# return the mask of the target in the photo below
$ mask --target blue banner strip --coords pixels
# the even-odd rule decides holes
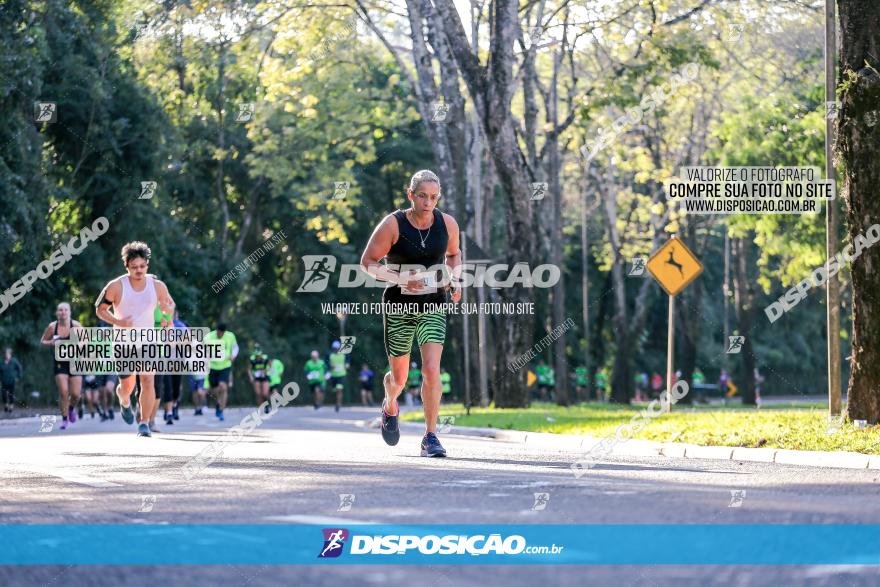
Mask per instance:
[[[313,525],[137,525],[0,525],[0,564],[44,565],[49,564],[139,565],[154,564],[264,564],[283,565],[316,564],[786,564],[880,564],[880,525],[408,525],[351,525],[336,527]]]

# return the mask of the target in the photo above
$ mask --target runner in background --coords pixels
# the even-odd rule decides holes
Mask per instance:
[[[166,399],[164,418],[167,424],[173,424],[173,421],[179,420],[179,404],[183,390],[182,390],[186,376],[182,374],[170,374],[171,392],[171,403]],[[188,329],[188,325],[180,319],[178,310],[175,308],[172,324],[175,329]]]
[[[269,380],[268,376],[269,358],[262,350],[259,344],[254,342],[253,351],[250,355],[247,370],[249,379],[254,389],[256,405],[259,406],[265,401],[269,400]],[[270,410],[268,403],[264,408],[267,414]]]
[[[648,398],[649,377],[646,372],[640,372],[635,377],[635,401],[648,401],[649,397]]]
[[[310,359],[305,364],[304,369],[310,390],[312,391],[314,409],[317,410],[321,407],[323,400],[323,388],[324,382],[327,376],[327,367],[324,361],[319,358],[319,351],[313,350],[310,355]]]
[[[409,368],[407,381],[408,389],[406,397],[406,405],[410,407],[417,406],[419,401],[419,395],[421,384],[421,373],[416,362],[412,361]]]
[[[372,397],[374,373],[369,367],[367,363],[363,363],[359,375],[361,399],[364,406],[373,406],[373,397]]]
[[[206,404],[207,386],[207,374],[203,373],[201,374],[194,374],[190,376],[190,390],[192,399],[194,406],[194,416],[199,416],[203,415],[203,408]]]
[[[538,365],[535,368],[535,373],[537,380],[537,387],[541,401],[547,401],[552,386],[551,383],[551,368],[546,363],[544,359],[539,359]]]
[[[221,343],[223,347],[224,358],[220,360],[213,360],[209,361],[208,385],[210,386],[210,394],[215,400],[215,416],[221,421],[225,421],[224,412],[227,403],[229,386],[233,362],[237,357],[239,349],[235,335],[226,329],[225,323],[218,323],[215,329],[206,335],[205,342],[209,344]]]
[[[86,401],[90,417],[94,419],[96,411],[100,414],[102,422],[105,418],[100,403],[100,382],[95,374],[83,375],[83,394]]]
[[[652,398],[658,398],[663,389],[665,384],[662,376],[659,373],[655,372],[652,375],[651,380]]]
[[[154,376],[156,400],[153,405],[152,411],[149,415],[148,422],[151,432],[160,432],[155,422],[155,418],[158,412],[160,406],[164,401],[166,406],[164,419],[166,424],[173,424],[173,421],[169,422],[168,415],[169,406],[172,402],[171,398],[173,394],[171,374],[157,374]],[[163,324],[169,324],[173,325],[173,313],[164,313],[158,305],[157,305],[154,311],[154,328],[161,328]]]
[[[0,363],[0,385],[2,385],[2,391],[4,406],[4,412],[12,413],[14,409],[14,402],[15,386],[21,379],[23,375],[23,370],[18,360],[13,357],[11,348],[4,349],[4,357],[2,363]]]
[[[578,365],[574,371],[575,396],[577,402],[588,400],[588,372],[586,367],[582,365]]]
[[[596,375],[596,379],[595,383],[596,387],[597,401],[603,402],[607,400],[608,374],[607,369],[603,368],[598,371]]]
[[[350,355],[339,352],[341,345],[340,341],[334,340],[331,345],[331,351],[327,356],[327,363],[329,370],[327,377],[329,377],[330,387],[335,393],[335,411],[339,412],[342,402],[344,390],[344,385],[346,374],[350,364]]]
[[[451,374],[444,368],[446,367],[441,367],[440,379],[441,387],[441,402],[444,400],[449,401],[451,390]]]
[[[273,358],[269,360],[268,374],[270,394],[274,392],[277,392],[282,380],[282,375],[284,371],[284,365],[278,358]]]
[[[763,382],[765,381],[765,377],[761,374],[759,369],[755,366],[753,373],[755,384],[755,398],[756,404],[759,408],[761,404],[761,394]]]
[[[61,430],[67,429],[69,423],[75,422],[77,418],[76,406],[79,402],[82,379],[81,375],[70,375],[70,361],[55,361],[54,356],[54,348],[58,341],[70,339],[71,328],[81,328],[81,324],[77,321],[71,319],[71,307],[67,302],[61,302],[56,309],[57,320],[49,324],[42,335],[40,342],[42,346],[52,347],[53,357],[53,368],[55,381],[59,394],[59,406],[62,416]]]
[[[114,410],[116,398],[115,389],[119,382],[118,375],[109,372],[109,374],[99,375],[97,377],[99,385],[100,400],[103,408],[101,417],[101,421],[111,420],[115,419],[115,414]]]
[[[111,420],[115,418],[114,412],[115,402],[115,390],[116,386],[119,382],[118,376],[114,373],[106,373],[96,375],[99,391],[99,399],[101,406],[101,422]],[[111,324],[99,319],[97,326],[100,328],[110,328]],[[106,341],[103,346],[107,349],[108,355],[112,352],[112,342]]]

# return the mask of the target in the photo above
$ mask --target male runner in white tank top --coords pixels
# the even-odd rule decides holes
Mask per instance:
[[[135,241],[122,246],[121,257],[128,273],[111,281],[104,287],[95,304],[97,317],[119,328],[153,328],[155,307],[157,303],[164,313],[173,314],[175,304],[165,284],[147,272],[151,251],[146,243]],[[134,418],[130,398],[135,386],[135,376],[139,375],[141,390],[139,399],[140,413],[146,415],[152,414],[154,405],[158,400],[155,395],[154,373],[120,373],[120,383],[117,387],[116,392],[120,402],[122,417],[126,423],[133,424]],[[138,428],[138,436],[151,436],[147,420],[143,419]],[[172,322],[162,319],[162,328],[170,327]],[[112,305],[113,313],[109,312]]]

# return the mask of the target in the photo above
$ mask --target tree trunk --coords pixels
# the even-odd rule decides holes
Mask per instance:
[[[880,220],[880,199],[876,190],[880,182],[880,121],[880,73],[880,4],[875,0],[838,0],[840,19],[840,83],[843,87],[836,146],[843,168],[843,196],[847,205],[847,220],[850,242],[857,246],[870,226]],[[847,410],[847,418],[865,420],[874,425],[880,420],[880,308],[880,247],[874,246],[865,248],[852,263],[852,347]]]
[[[754,321],[754,286],[755,280],[748,275],[747,270],[750,245],[749,241],[744,238],[733,239],[734,269],[734,292],[735,312],[738,324],[738,334],[746,337],[739,353],[731,357],[737,357],[740,368],[738,389],[744,405],[756,405],[754,372],[755,362],[752,340],[752,325]]]
[[[548,187],[552,200],[553,209],[552,234],[550,255],[551,263],[560,269],[560,280],[552,289],[552,312],[554,328],[565,322],[565,289],[563,247],[563,196],[560,183],[561,167],[561,159],[558,135],[552,133],[548,138],[547,152],[548,156],[547,165],[549,183]],[[555,366],[555,390],[557,403],[562,406],[570,405],[568,367],[566,351],[566,336],[564,332],[554,343]],[[552,77],[547,108],[548,112],[548,121],[554,129],[558,124],[558,72],[562,53],[557,51],[554,55],[554,72]]]
[[[435,4],[441,15],[446,36],[460,72],[477,107],[489,149],[494,161],[498,179],[506,194],[509,212],[507,216],[508,255],[506,260],[511,266],[517,262],[531,262],[533,246],[530,238],[532,223],[529,177],[516,136],[511,109],[511,99],[515,87],[513,71],[513,44],[519,25],[517,12],[518,3],[513,0],[495,0],[493,16],[488,68],[484,68],[472,51],[457,11],[452,0],[435,0]],[[532,346],[534,321],[532,315],[524,314],[505,316],[505,323],[498,341],[500,348],[499,358],[506,366]],[[525,368],[500,378],[495,391],[495,403],[497,407],[521,407],[528,405],[528,391],[525,385]],[[521,303],[534,301],[534,294],[530,288],[512,288],[498,292],[506,302]]]
[[[589,310],[590,306],[588,269],[589,265],[589,246],[587,191],[586,181],[583,181],[584,193],[580,199],[581,211],[580,221],[581,251],[581,268],[582,324],[584,345],[583,353],[578,359],[587,371],[587,385],[586,398],[577,398],[578,400],[591,398],[589,392],[593,380],[591,354],[593,350],[590,341],[590,329]]]
[[[456,203],[460,196],[459,172],[456,168],[449,138],[449,126],[462,128],[464,124],[463,109],[462,105],[453,101],[448,102],[442,94],[438,93],[432,57],[428,49],[424,34],[426,17],[431,15],[422,14],[424,10],[433,10],[430,5],[422,0],[408,0],[407,4],[411,30],[412,54],[417,76],[419,109],[422,116],[437,166],[436,170],[443,185],[443,205],[447,212],[455,216],[457,212]],[[445,103],[450,109],[445,112],[435,110],[436,104]],[[443,70],[449,75],[449,66]],[[462,143],[461,150],[465,147]]]

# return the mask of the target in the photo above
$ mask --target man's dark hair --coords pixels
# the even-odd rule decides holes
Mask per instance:
[[[221,322],[216,325],[215,331],[221,331],[225,332],[227,329],[226,323]]]
[[[150,261],[151,251],[146,243],[138,241],[134,241],[126,244],[122,247],[121,253],[121,257],[126,267],[130,261],[138,258],[142,258],[147,261]]]

